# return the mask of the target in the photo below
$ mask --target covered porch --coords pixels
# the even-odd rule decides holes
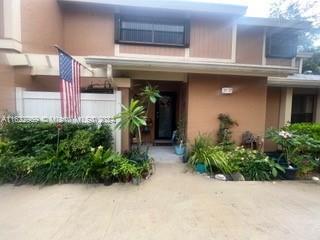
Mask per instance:
[[[144,144],[159,145],[172,145],[172,140],[173,134],[177,129],[179,122],[183,122],[186,121],[186,87],[187,83],[183,81],[174,81],[169,80],[165,81],[154,80],[150,79],[132,79],[132,87],[130,91],[130,98],[138,99],[141,97],[140,94],[146,86],[151,86],[154,88],[159,90],[161,97],[155,104],[150,104],[146,107],[147,117],[147,126],[142,128],[142,140]]]
[[[266,129],[273,127],[274,128],[282,127],[289,123],[305,123],[320,122],[320,76],[313,75],[296,74],[285,78],[283,77],[269,77],[268,80],[267,101],[266,124]],[[265,148],[268,151],[273,150],[277,147],[267,141]]]

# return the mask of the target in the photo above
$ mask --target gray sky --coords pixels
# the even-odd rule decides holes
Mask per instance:
[[[189,0],[191,1],[210,2],[224,3],[235,4],[246,5],[248,6],[247,15],[247,16],[262,17],[268,17],[269,9],[269,7],[271,0]]]

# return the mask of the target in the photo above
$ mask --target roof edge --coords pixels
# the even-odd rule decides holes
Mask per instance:
[[[153,0],[147,1],[125,0],[66,0],[58,0],[59,2],[64,3],[79,3],[96,4],[113,6],[124,7],[134,7],[149,8],[170,10],[174,10],[190,12],[202,12],[213,13],[228,14],[237,15],[241,16],[245,14],[247,10],[247,6],[243,5],[228,4],[220,3],[201,2],[197,2],[182,0],[176,0],[172,1],[168,0],[157,0],[159,1]]]
[[[312,24],[310,22],[306,21],[286,20],[285,19],[271,18],[250,17],[249,17],[244,16],[238,19],[238,24],[251,25],[256,26],[275,27],[290,28],[303,30],[304,29],[308,29],[312,28]]]

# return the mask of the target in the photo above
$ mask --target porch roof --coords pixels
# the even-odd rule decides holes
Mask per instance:
[[[320,75],[300,74],[296,74],[286,77],[268,77],[268,86],[291,87],[315,87],[320,88]]]
[[[279,66],[274,66],[241,64],[225,62],[188,60],[183,58],[171,59],[165,59],[157,58],[151,59],[127,57],[111,57],[89,56],[85,58],[87,64],[97,67],[105,66],[110,63],[114,69],[121,70],[132,70],[155,71],[168,71],[173,72],[194,73],[215,74],[236,75],[259,76],[287,76],[295,73],[299,70],[295,67]]]
[[[242,15],[246,14],[247,6],[238,4],[231,4],[208,2],[202,1],[178,0],[153,0],[145,1],[139,0],[141,1],[131,0],[100,0],[58,0],[59,2],[66,3],[76,3],[97,4],[109,6],[114,7],[138,7],[155,9],[172,10],[190,12],[216,13],[225,14]]]

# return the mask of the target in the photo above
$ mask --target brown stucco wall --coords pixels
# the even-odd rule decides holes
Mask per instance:
[[[270,65],[285,66],[290,66],[288,67],[292,66],[292,61],[291,59],[287,59],[273,58],[266,58],[266,65]]]
[[[219,18],[199,17],[195,17],[191,19],[190,46],[190,57],[211,58],[231,59],[232,33],[232,23],[229,19]]]
[[[3,0],[0,0],[0,39],[3,38],[4,38],[4,11],[3,4]]]
[[[4,112],[8,112],[13,113],[15,110],[15,96],[14,77],[14,70],[11,66],[0,65],[0,114]]]
[[[56,53],[56,51],[53,47],[54,44],[62,45],[62,24],[63,24],[61,11],[58,5],[58,1],[54,0],[47,0],[43,1],[37,0],[21,0],[21,33],[23,48],[23,52],[32,53]]]
[[[219,123],[217,118],[219,113],[228,113],[232,118],[238,122],[239,126],[232,129],[233,133],[233,138],[237,143],[241,143],[241,135],[248,130],[257,136],[263,136],[265,128],[266,103],[267,87],[267,79],[258,77],[225,76],[213,75],[204,75],[190,74],[188,82],[188,105],[187,109],[188,115],[188,122],[187,131],[188,139],[192,142],[195,137],[200,133],[206,133],[211,134],[216,140],[216,133],[218,129]],[[234,93],[230,95],[221,95],[221,87],[233,87]]]
[[[120,53],[133,54],[155,55],[166,56],[177,56],[181,57],[185,55],[185,49],[183,48],[168,47],[148,46],[134,45],[130,45],[120,44],[120,45],[119,49]]]
[[[128,129],[122,129],[121,136],[121,148],[123,152],[130,150],[130,146],[129,131]],[[120,89],[117,89],[121,91],[122,101],[122,105],[127,106],[129,105],[129,99],[130,95],[129,88],[118,88]]]
[[[64,21],[64,27],[63,31],[64,37],[64,46],[66,50],[75,55],[94,55],[109,56],[114,55],[114,18],[112,13],[107,9],[92,8],[87,6],[87,7],[63,7]]]
[[[266,129],[273,127],[274,128],[278,128],[279,126],[280,103],[281,99],[281,88],[272,87],[268,87],[267,94],[267,99],[266,120]],[[272,151],[277,149],[277,146],[267,139],[265,142],[265,151]]]
[[[262,64],[263,45],[264,29],[261,27],[254,27],[250,26],[238,25],[237,30],[237,38],[236,57],[236,61],[237,63],[248,64],[258,64],[258,65]]]

